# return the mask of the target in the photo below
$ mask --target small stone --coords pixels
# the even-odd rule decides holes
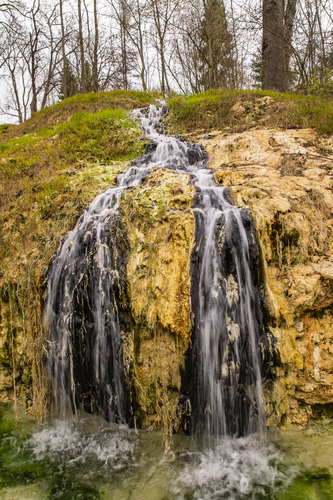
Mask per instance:
[[[235,113],[237,113],[241,114],[245,113],[245,109],[243,105],[239,102],[235,102],[237,103],[232,107],[232,111]]]
[[[304,331],[304,324],[301,320],[300,322],[296,323],[295,327],[297,332],[299,333],[303,333]]]

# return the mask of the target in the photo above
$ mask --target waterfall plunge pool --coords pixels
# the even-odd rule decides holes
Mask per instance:
[[[79,418],[61,420],[53,417],[43,424],[37,424],[19,408],[17,423],[13,407],[8,405],[0,405],[0,434],[1,438],[0,459],[0,497],[5,500],[49,499],[164,500],[193,499],[203,500],[224,499],[328,500],[333,498],[333,435],[322,436],[303,431],[288,431],[277,433],[268,433],[264,438],[257,435],[236,439],[228,437],[214,438],[213,442],[207,437],[175,435],[170,452],[164,452],[163,441],[163,431],[133,431],[126,427],[108,423],[96,415],[81,414]]]

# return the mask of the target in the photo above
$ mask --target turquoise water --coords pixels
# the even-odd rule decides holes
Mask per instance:
[[[12,407],[1,406],[0,437],[1,441],[0,462],[0,499],[114,499],[118,500],[229,499],[299,499],[320,500],[333,499],[333,437],[329,435],[320,436],[299,432],[270,434],[264,439],[256,435],[239,439],[224,438],[212,440],[175,435],[171,451],[164,452],[162,431],[138,432],[107,423],[98,417],[84,414],[77,419],[62,420],[54,418],[39,426],[20,410],[17,424]]]

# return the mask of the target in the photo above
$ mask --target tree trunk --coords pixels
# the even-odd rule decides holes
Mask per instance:
[[[62,48],[63,68],[62,82],[63,90],[63,96],[65,100],[68,97],[67,88],[67,65],[65,47],[65,31],[64,27],[63,8],[63,0],[59,0],[60,10],[61,32],[61,44]]]
[[[126,33],[127,17],[126,6],[123,1],[121,4],[121,22],[120,26],[121,30],[120,34],[121,40],[121,44],[122,62],[121,67],[122,65],[122,85],[124,90],[128,90],[128,74],[127,51],[127,38]]]
[[[95,38],[94,45],[93,66],[93,78],[94,92],[98,92],[99,88],[98,77],[98,51],[99,37],[98,26],[97,5],[97,0],[94,0],[94,20]]]
[[[290,60],[292,49],[291,44],[293,28],[294,21],[296,10],[296,6],[297,0],[288,0],[285,10],[284,17],[284,66],[286,74],[286,79],[288,82],[288,77]]]
[[[209,80],[209,89],[211,89],[215,87],[214,77],[213,70],[214,63],[213,58],[212,39],[210,34],[209,33],[208,44],[208,56],[209,68],[208,72]]]
[[[85,94],[87,91],[86,81],[85,62],[84,51],[83,34],[82,21],[81,0],[78,0],[78,11],[79,33],[79,43],[80,51],[81,73],[81,93]]]
[[[32,40],[32,36],[30,33],[30,39],[31,61],[31,66],[30,73],[31,77],[32,93],[32,100],[30,106],[31,110],[31,114],[33,114],[37,112],[37,98],[36,77],[36,64],[35,57],[36,59],[37,42],[37,38],[34,39],[36,40]]]
[[[137,26],[139,39],[137,43],[137,45],[141,61],[141,72],[140,72],[143,91],[146,91],[147,89],[145,76],[146,70],[145,66],[144,49],[143,36],[142,32],[141,19],[141,8],[138,0],[137,1],[137,6],[138,22]]]
[[[15,73],[15,69],[17,68],[14,68],[14,70],[10,70],[12,80],[13,88],[15,99],[16,106],[18,115],[19,123],[21,124],[23,121],[23,116],[21,108],[19,94],[16,80]]]
[[[263,0],[263,35],[262,58],[263,64],[262,85],[263,89],[274,89],[283,92],[286,90],[286,81],[284,55],[284,0]]]

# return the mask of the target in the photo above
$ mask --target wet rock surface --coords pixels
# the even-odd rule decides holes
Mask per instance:
[[[272,427],[305,427],[312,417],[332,416],[333,392],[333,256],[333,139],[318,137],[313,130],[254,129],[240,134],[213,132],[195,139],[202,143],[209,156],[217,185],[226,187],[225,196],[228,201],[249,209],[240,211],[243,225],[251,239],[251,216],[254,221],[262,263],[261,273],[264,279],[261,291],[265,316],[269,321],[273,377],[268,377],[264,384],[268,424]],[[126,419],[131,418],[133,424],[165,426],[176,425],[178,397],[182,391],[181,374],[185,366],[184,356],[188,348],[193,324],[190,269],[195,241],[195,218],[198,214],[192,210],[196,197],[196,189],[186,173],[186,166],[171,155],[165,170],[153,169],[143,172],[140,187],[136,186],[127,191],[120,203],[120,218],[105,236],[105,242],[118,237],[122,251],[115,256],[120,278],[114,290],[119,305],[119,336],[123,346],[117,350],[127,382],[127,406],[135,405],[138,422],[133,419],[133,411],[126,409]],[[0,397],[5,403],[15,397],[24,403],[31,379],[31,368],[27,356],[30,347],[24,334],[22,312],[4,296],[1,300],[0,327],[4,333],[0,340]],[[177,138],[190,167],[207,158],[205,151]],[[239,288],[231,273],[225,278],[226,300],[229,308],[239,300]],[[83,404],[93,412],[97,405],[98,389],[82,388]],[[229,316],[226,330],[230,346],[239,338],[239,324]],[[92,318],[89,313],[77,327],[78,332],[86,327],[85,349],[89,349]],[[81,280],[81,290],[76,295],[77,309],[89,303]],[[147,150],[145,160],[152,161],[160,143],[153,141]],[[95,265],[87,237],[84,242],[87,246],[88,263],[91,268]],[[225,247],[221,255],[227,269],[232,266]],[[256,244],[249,244],[250,258],[258,259]],[[133,180],[140,165],[140,159],[133,163]],[[221,249],[224,243],[222,218],[220,237]],[[160,121],[155,130],[163,134],[163,127]],[[90,370],[82,361],[80,371]],[[222,376],[227,376],[228,370],[222,366]],[[84,337],[77,335],[76,344],[80,343]],[[29,326],[31,319],[26,317],[25,324]],[[132,402],[134,391],[138,402]]]
[[[187,430],[241,436],[264,430],[265,422],[262,382],[267,373],[272,347],[265,328],[260,257],[252,220],[247,210],[231,203],[229,190],[218,185],[207,165],[208,158],[202,147],[165,134],[162,122],[164,107],[151,106],[148,112],[139,109],[136,114],[147,137],[154,144],[117,178],[117,186],[100,194],[82,214],[75,227],[62,242],[49,267],[44,314],[47,331],[47,365],[52,399],[56,410],[98,412],[107,420],[139,426],[164,426],[166,446],[174,430],[185,417]],[[179,406],[180,391],[182,402]]]

